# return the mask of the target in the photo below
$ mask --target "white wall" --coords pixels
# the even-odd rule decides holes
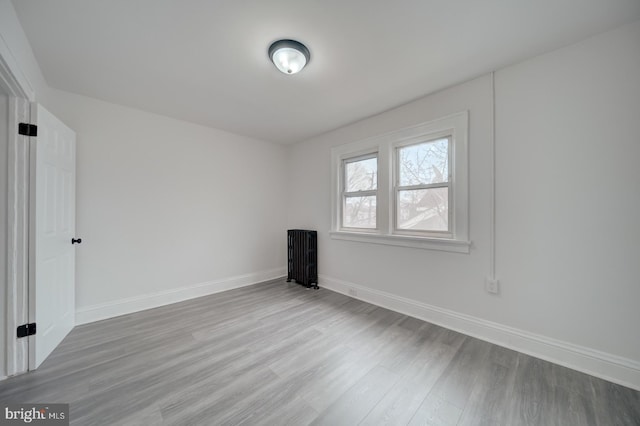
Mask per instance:
[[[285,275],[286,171],[284,147],[85,97],[53,90],[51,94],[55,102],[54,114],[77,132],[77,235],[84,240],[77,248],[76,300],[81,322],[154,305],[197,293],[185,288],[215,281],[245,283]],[[158,299],[158,293],[176,292],[175,294]],[[155,295],[147,304],[143,299]],[[221,288],[216,284],[211,289]]]
[[[483,77],[338,130],[291,147],[289,171],[290,182],[289,227],[306,227],[319,230],[319,271],[327,276],[356,283],[446,307],[484,315],[486,306],[477,303],[476,298],[485,298],[489,304],[491,299],[483,293],[483,281],[488,272],[488,240],[489,206],[487,197],[490,181],[487,169],[478,166],[487,163],[490,138],[490,78]],[[361,243],[331,240],[328,234],[331,225],[330,202],[330,147],[449,115],[464,110],[470,110],[470,151],[471,235],[474,245],[471,255],[464,255],[418,249],[391,247]]]
[[[496,76],[497,100],[497,208],[498,266],[504,289],[501,313],[510,324],[545,335],[640,361],[640,222],[640,21],[581,43],[502,70]]]
[[[7,168],[8,130],[8,98],[0,86],[0,289],[0,307],[2,307],[0,314],[0,377],[5,376],[6,372],[5,358],[6,344],[6,307],[7,263],[7,211],[8,189],[7,184],[8,172]]]
[[[565,364],[640,387],[640,341],[638,337],[640,286],[640,227],[637,221],[640,216],[640,168],[636,165],[640,155],[640,21],[583,42],[504,69],[496,73],[496,199],[497,275],[503,285],[499,297],[484,293],[483,282],[490,269],[491,79],[488,75],[448,89],[390,111],[292,146],[289,155],[289,226],[318,229],[321,282],[338,289],[344,281],[361,286],[370,299],[393,301],[389,294],[416,301],[436,318],[444,311],[443,320],[482,337],[528,351]],[[470,110],[470,237],[474,244],[469,255],[334,240],[330,239],[330,147],[336,146],[465,110]],[[547,343],[558,346],[545,352]],[[626,371],[636,375],[625,381]]]

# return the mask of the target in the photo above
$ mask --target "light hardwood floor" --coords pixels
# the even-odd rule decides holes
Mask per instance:
[[[70,402],[72,425],[307,425],[563,425],[640,425],[640,393],[614,384],[323,289],[310,291],[299,285],[278,281],[239,289],[177,304],[76,327],[37,371],[0,382],[0,402]]]

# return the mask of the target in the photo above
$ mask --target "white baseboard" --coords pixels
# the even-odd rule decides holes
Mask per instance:
[[[474,337],[582,372],[640,391],[640,362],[585,347],[558,340],[453,311],[426,304],[324,275],[319,275],[319,286],[382,307],[420,319]]]
[[[76,310],[75,324],[80,325],[162,306],[237,288],[286,277],[286,268],[282,267],[275,269],[246,274],[174,289],[117,300],[110,302],[83,307]]]

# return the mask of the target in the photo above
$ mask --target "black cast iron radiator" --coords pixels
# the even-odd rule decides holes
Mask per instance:
[[[293,280],[300,284],[318,289],[317,254],[317,231],[293,229],[287,231],[288,251],[288,273],[287,282]]]

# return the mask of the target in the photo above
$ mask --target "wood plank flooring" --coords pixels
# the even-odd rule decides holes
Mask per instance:
[[[640,393],[614,384],[323,289],[315,291],[279,280],[77,327],[36,371],[0,382],[0,402],[70,402],[72,425],[521,425],[640,425]]]

